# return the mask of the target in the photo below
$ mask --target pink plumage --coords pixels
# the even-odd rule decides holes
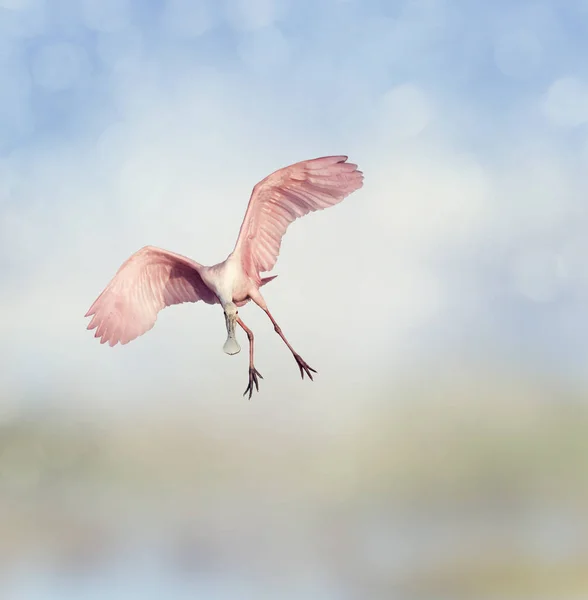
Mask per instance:
[[[257,279],[260,272],[269,271],[274,267],[278,257],[282,238],[287,228],[294,220],[311,212],[333,206],[362,186],[363,174],[357,170],[357,165],[346,162],[347,156],[334,156],[300,162],[274,172],[260,182],[255,186],[242,224],[234,251],[241,255],[244,268],[250,277]]]
[[[159,311],[171,305],[202,300],[210,305],[219,302],[212,291],[203,283],[198,270],[201,265],[181,255],[151,246],[146,246],[131,256],[119,269],[115,276],[92,305],[85,316],[93,316],[88,326],[90,330],[97,328],[95,335],[102,342],[113,346],[119,342],[125,344],[150,330],[154,325]]]
[[[220,303],[224,310],[228,336],[224,347],[225,353],[234,354],[240,351],[235,334],[235,323],[239,324],[248,336],[250,349],[249,384],[245,392],[250,397],[261,376],[253,365],[253,335],[238,315],[237,308],[252,300],[268,314],[276,331],[288,346],[298,364],[302,378],[307,374],[312,380],[313,369],[294,351],[269,311],[259,289],[277,276],[261,278],[261,273],[273,269],[278,257],[282,239],[290,222],[309,213],[335,205],[363,186],[363,175],[356,165],[347,162],[347,156],[330,156],[296,163],[273,172],[254,187],[234,250],[224,261],[208,268],[184,256],[158,248],[146,246],[131,256],[119,269],[114,277],[85,314],[92,317],[87,329],[96,329],[95,337],[112,346],[118,343],[125,344],[150,330],[154,325],[160,310],[171,305],[202,300],[209,304]]]

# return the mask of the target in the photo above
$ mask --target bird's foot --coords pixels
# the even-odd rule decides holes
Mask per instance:
[[[312,380],[314,379],[311,373],[317,373],[317,371],[309,366],[298,354],[294,353],[294,357],[299,367],[302,379],[304,379],[304,373]]]
[[[249,382],[247,387],[243,395],[244,396],[249,395],[249,399],[251,399],[253,391],[253,387],[255,386],[256,391],[259,391],[259,384],[258,377],[263,379],[262,375],[253,367],[249,367]]]

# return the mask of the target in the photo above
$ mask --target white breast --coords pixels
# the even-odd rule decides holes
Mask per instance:
[[[223,305],[231,303],[233,299],[233,293],[241,278],[242,274],[242,269],[240,263],[230,256],[228,259],[206,270],[206,274],[202,274],[206,284],[214,290]]]

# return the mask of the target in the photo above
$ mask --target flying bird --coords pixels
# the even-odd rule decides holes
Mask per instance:
[[[226,354],[235,355],[241,350],[236,338],[236,323],[245,331],[249,342],[249,382],[244,394],[251,398],[254,387],[259,392],[259,378],[263,378],[254,365],[254,335],[239,316],[238,309],[252,300],[268,315],[276,332],[288,347],[298,365],[303,380],[305,374],[312,380],[317,371],[309,366],[293,348],[270,312],[260,291],[261,287],[273,280],[276,276],[262,277],[262,273],[272,270],[278,257],[282,239],[290,223],[306,214],[335,205],[363,186],[363,173],[357,169],[357,165],[347,162],[348,156],[329,156],[300,162],[277,170],[255,185],[233,250],[224,261],[212,266],[204,266],[187,257],[154,246],[145,246],[125,261],[85,315],[92,318],[87,328],[91,330],[96,328],[95,337],[111,346],[128,343],[153,328],[159,312],[169,305],[202,301],[208,304],[220,304],[223,308],[227,334],[223,349]]]

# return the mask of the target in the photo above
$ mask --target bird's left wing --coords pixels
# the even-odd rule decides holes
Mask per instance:
[[[347,162],[347,156],[329,156],[296,163],[276,171],[261,181],[254,187],[233,253],[240,255],[244,269],[254,280],[260,281],[259,273],[272,270],[277,260],[282,238],[289,224],[296,219],[314,211],[320,210],[337,204],[354,191],[362,187],[363,181],[363,173],[357,169],[357,165]]]
[[[86,317],[93,316],[88,326],[89,331],[97,327],[95,335],[103,343],[107,342],[112,346],[118,343],[126,344],[151,329],[154,325],[159,311],[168,306],[181,303],[203,301],[209,304],[218,302],[215,294],[204,284],[199,273],[200,265],[186,257],[156,247],[146,246],[134,254],[121,266],[116,274],[85,315]]]

